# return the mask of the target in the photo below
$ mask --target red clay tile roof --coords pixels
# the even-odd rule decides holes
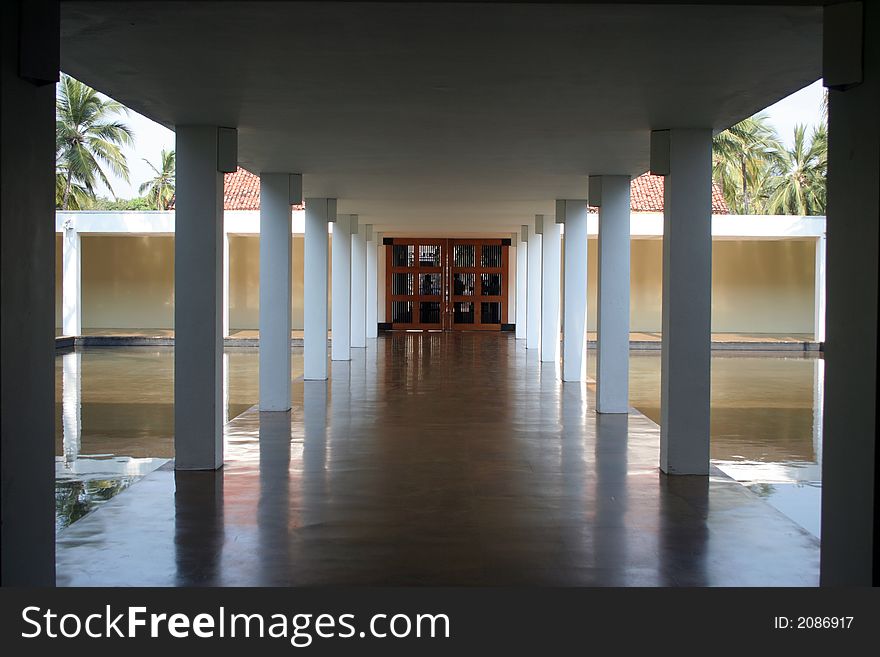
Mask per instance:
[[[662,212],[664,197],[664,178],[647,173],[633,179],[631,186],[631,208],[633,212]],[[712,189],[712,214],[729,214],[730,212],[719,186],[713,182]]]
[[[252,174],[239,166],[235,173],[225,173],[224,178],[224,210],[258,210],[260,206],[260,181],[259,176]]]
[[[259,210],[260,183],[259,177],[239,167],[236,173],[225,173],[224,210]],[[663,212],[664,179],[660,176],[655,176],[647,173],[633,179],[631,186],[631,208],[633,212]],[[729,214],[729,210],[718,185],[713,183],[712,196],[712,214]],[[174,205],[172,200],[171,209]]]

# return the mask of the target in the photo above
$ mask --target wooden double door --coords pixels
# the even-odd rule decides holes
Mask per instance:
[[[509,239],[457,239],[385,238],[386,260],[386,320],[392,329],[407,330],[500,330],[507,321]]]

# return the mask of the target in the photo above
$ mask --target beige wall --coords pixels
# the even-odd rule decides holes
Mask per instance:
[[[783,333],[813,333],[815,246],[814,240],[715,240],[713,244],[712,332]],[[662,270],[662,240],[632,240],[631,248],[631,331],[659,332],[661,328]],[[596,326],[597,280],[597,239],[590,239],[588,247],[588,330],[594,331]]]
[[[169,236],[83,236],[81,241],[82,257],[82,328],[173,328],[174,298],[174,239]]]
[[[259,237],[255,235],[230,237],[230,301],[229,318],[231,330],[259,328]],[[294,330],[303,330],[304,235],[294,235],[292,247],[292,302],[291,325]]]
[[[781,333],[813,333],[814,242],[810,240],[779,241],[716,241],[713,246],[713,330],[717,332]],[[173,328],[173,270],[174,254],[173,237],[113,236],[85,236],[82,241],[83,325],[85,329],[114,328]],[[633,240],[631,250],[631,325],[633,331],[658,332],[661,324],[662,241],[658,240]],[[258,329],[259,293],[259,237],[254,235],[230,237],[230,328],[234,329]],[[303,323],[303,235],[295,235],[293,241],[292,285],[293,289],[292,327],[301,330]],[[589,240],[588,328],[595,331],[596,313],[597,240]],[[56,326],[61,327],[61,237],[56,235]],[[379,257],[380,302],[384,301],[384,253]],[[384,303],[379,316],[382,322]]]
[[[717,291],[713,296],[712,312],[713,330],[719,332],[813,333],[814,311],[815,240],[789,241],[717,241],[713,247],[713,290]]]
[[[255,236],[229,236],[229,259],[230,279],[229,302],[229,323],[230,329],[253,329],[258,328],[259,312],[259,238]]]
[[[630,319],[632,331],[655,332],[660,330],[661,320],[662,274],[662,240],[632,240],[631,245],[631,292]],[[598,239],[588,239],[588,331],[596,331],[598,259]]]

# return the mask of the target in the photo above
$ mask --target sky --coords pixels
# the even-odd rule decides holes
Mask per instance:
[[[790,149],[793,145],[793,136],[795,124],[801,123],[810,126],[819,124],[821,116],[821,106],[824,90],[820,79],[814,83],[792,94],[764,110],[780,137],[784,145]]]
[[[131,110],[126,120],[135,133],[135,147],[123,149],[127,158],[130,171],[130,183],[110,175],[112,187],[118,198],[133,198],[139,196],[138,188],[141,183],[152,177],[151,168],[143,161],[144,157],[158,167],[161,149],[171,150],[175,146],[174,132]],[[777,131],[784,144],[788,147],[792,147],[794,126],[799,123],[814,125],[820,121],[821,103],[823,88],[820,80],[798,91],[764,110]],[[110,197],[110,193],[103,189],[98,194]]]

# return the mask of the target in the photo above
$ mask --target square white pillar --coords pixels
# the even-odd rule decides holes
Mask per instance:
[[[260,174],[260,248],[259,323],[260,335],[259,368],[260,398],[259,406],[261,411],[288,411],[291,407],[291,322],[292,220],[291,205],[301,203],[301,176],[284,173],[264,173]]]
[[[328,326],[328,253],[329,248],[328,229],[328,222],[336,218],[336,200],[325,198],[306,199],[305,208],[304,265],[304,380],[326,380],[328,376],[328,359],[327,348]]]
[[[338,361],[351,360],[351,316],[350,312],[351,298],[351,215],[339,214],[334,222],[331,250],[332,265],[331,294],[332,298],[331,321],[331,359]]]
[[[557,201],[558,218],[564,222],[565,230],[564,249],[563,354],[562,380],[570,382],[586,381],[586,353],[588,252],[587,247],[587,201],[583,200],[563,200]]]
[[[822,508],[820,582],[822,586],[877,586],[880,579],[880,548],[877,527],[877,473],[878,293],[880,250],[880,197],[877,190],[880,177],[880,60],[880,4],[874,2],[850,3],[824,7],[824,81],[828,90],[827,263],[827,305],[825,355],[825,390],[822,466]]]
[[[542,236],[540,232],[540,228],[543,222],[543,216],[536,215],[534,234],[529,237],[527,253],[528,257],[527,275],[528,279],[527,294],[527,308],[526,345],[527,349],[540,349],[541,327],[542,283]]]
[[[596,410],[600,413],[628,413],[628,386],[630,313],[630,190],[631,180],[629,176],[610,175],[590,177],[590,204],[599,208],[598,221],[598,264]]]
[[[527,335],[528,315],[527,307],[528,287],[528,226],[524,224],[521,228],[521,238],[517,246],[516,273],[516,302],[515,335],[516,340],[525,340]]]
[[[351,239],[351,348],[366,348],[366,233],[365,226],[359,224],[358,215],[352,215]]]
[[[236,169],[236,130],[214,126],[176,126],[175,312],[175,468],[187,470],[216,469],[223,465],[223,279],[224,263],[223,172]]]
[[[544,216],[542,231],[542,262],[541,317],[540,358],[541,362],[551,362],[558,363],[560,356],[560,320],[561,246],[561,228],[552,215]]]
[[[385,314],[386,310],[385,305],[385,287],[384,283],[386,274],[386,248],[384,244],[384,234],[378,231],[376,234],[377,260],[377,330],[379,323],[384,323],[386,320]]]
[[[651,142],[651,173],[665,175],[662,300],[661,391],[661,470],[668,474],[688,474],[707,475],[709,471],[710,412],[711,278],[711,193],[712,131],[707,128],[653,131]]]
[[[827,239],[825,233],[816,239],[815,252],[814,297],[814,342],[825,342],[826,306],[826,265]]]
[[[366,331],[366,339],[373,339],[378,337],[377,302],[378,283],[377,274],[377,246],[372,225],[366,225]]]
[[[222,278],[223,282],[222,295],[222,334],[224,338],[230,336],[230,325],[229,321],[230,301],[230,237],[228,232],[224,229],[223,242],[223,269]]]
[[[66,336],[79,336],[82,332],[81,264],[81,237],[71,219],[64,223],[64,230],[62,240],[62,334]]]

